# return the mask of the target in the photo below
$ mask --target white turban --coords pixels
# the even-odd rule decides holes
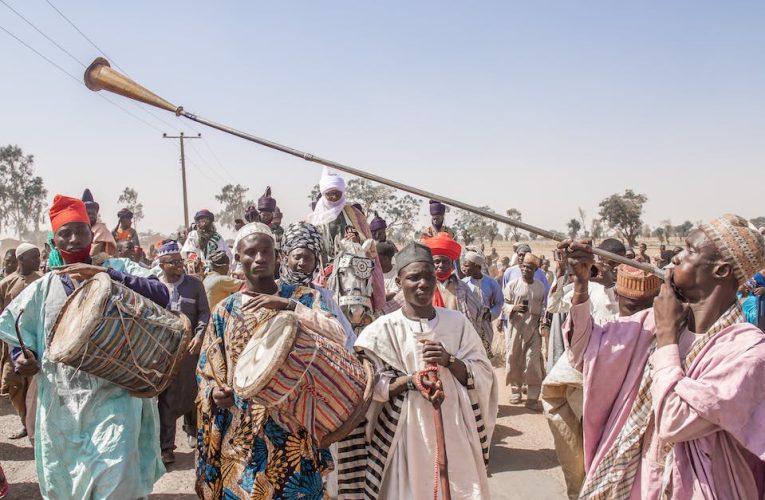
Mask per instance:
[[[30,243],[21,243],[15,250],[15,255],[17,259],[26,253],[37,248],[36,246]]]
[[[330,190],[335,189],[345,193],[346,185],[344,178],[338,173],[330,171],[328,167],[324,166],[319,183],[320,191],[323,194]]]
[[[254,222],[244,225],[237,233],[235,239],[233,248],[235,253],[238,253],[238,243],[245,238],[254,234],[262,234],[266,235],[275,241],[274,236],[270,228],[265,224],[258,222]]]
[[[466,252],[464,256],[464,261],[471,262],[481,267],[483,267],[485,260],[483,256],[479,253],[471,250]]]

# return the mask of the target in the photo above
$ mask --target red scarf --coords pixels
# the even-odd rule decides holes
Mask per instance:
[[[75,252],[68,252],[58,248],[58,250],[65,264],[73,264],[77,263],[86,262],[90,258],[91,245],[89,245],[82,249]]]
[[[438,307],[445,308],[445,303],[443,297],[440,291],[440,287],[436,284],[435,291],[433,298],[433,306]],[[447,272],[436,272],[436,276],[439,283],[443,284],[445,282],[451,277],[453,273],[453,269]]]

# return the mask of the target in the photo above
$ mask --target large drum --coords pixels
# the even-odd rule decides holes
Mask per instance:
[[[112,281],[106,273],[100,273],[87,281],[68,298],[57,318],[48,342],[47,356],[51,361],[59,362],[107,380],[126,389],[135,397],[153,397],[163,391],[172,380],[179,369],[191,338],[191,323],[185,316],[173,314],[121,284]]]
[[[371,365],[367,360],[363,364],[354,355],[346,351],[344,347],[315,334],[301,329],[293,312],[281,312],[257,328],[245,347],[234,369],[233,388],[240,397],[250,399],[266,407],[278,410],[280,418],[295,421],[318,441],[320,447],[325,448],[344,437],[355,428],[364,416],[372,397],[374,376]]]

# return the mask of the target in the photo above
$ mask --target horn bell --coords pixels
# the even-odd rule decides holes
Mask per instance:
[[[97,57],[86,70],[84,74],[84,82],[87,88],[93,91],[105,90],[169,111],[171,111],[179,115],[183,112],[183,108],[173,104],[155,94],[126,76],[114,70],[106,59],[102,57]]]

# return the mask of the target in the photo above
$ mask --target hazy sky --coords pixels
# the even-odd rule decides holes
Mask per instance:
[[[647,195],[646,222],[708,219],[727,210],[748,217],[765,215],[761,200],[765,171],[765,3],[752,1],[596,2],[333,1],[237,2],[163,1],[52,1],[126,73],[163,97],[201,116],[397,180],[498,211],[517,206],[528,223],[559,229],[583,207],[591,219],[604,196],[630,188]],[[127,185],[136,188],[147,215],[140,228],[173,231],[182,220],[178,143],[161,137],[161,132],[203,134],[204,141],[191,141],[187,153],[191,212],[203,207],[218,209],[213,197],[226,182],[247,185],[256,199],[269,183],[288,222],[307,213],[307,194],[318,179],[321,167],[261,147],[153,109],[165,124],[121,96],[108,97],[153,126],[141,122],[85,89],[0,30],[0,52],[2,56],[0,144],[16,144],[32,154],[50,192],[80,196],[84,187],[92,188],[107,223],[115,223],[118,193]],[[98,53],[43,0],[4,0],[87,65]],[[83,68],[0,4],[0,23],[81,80]]]

